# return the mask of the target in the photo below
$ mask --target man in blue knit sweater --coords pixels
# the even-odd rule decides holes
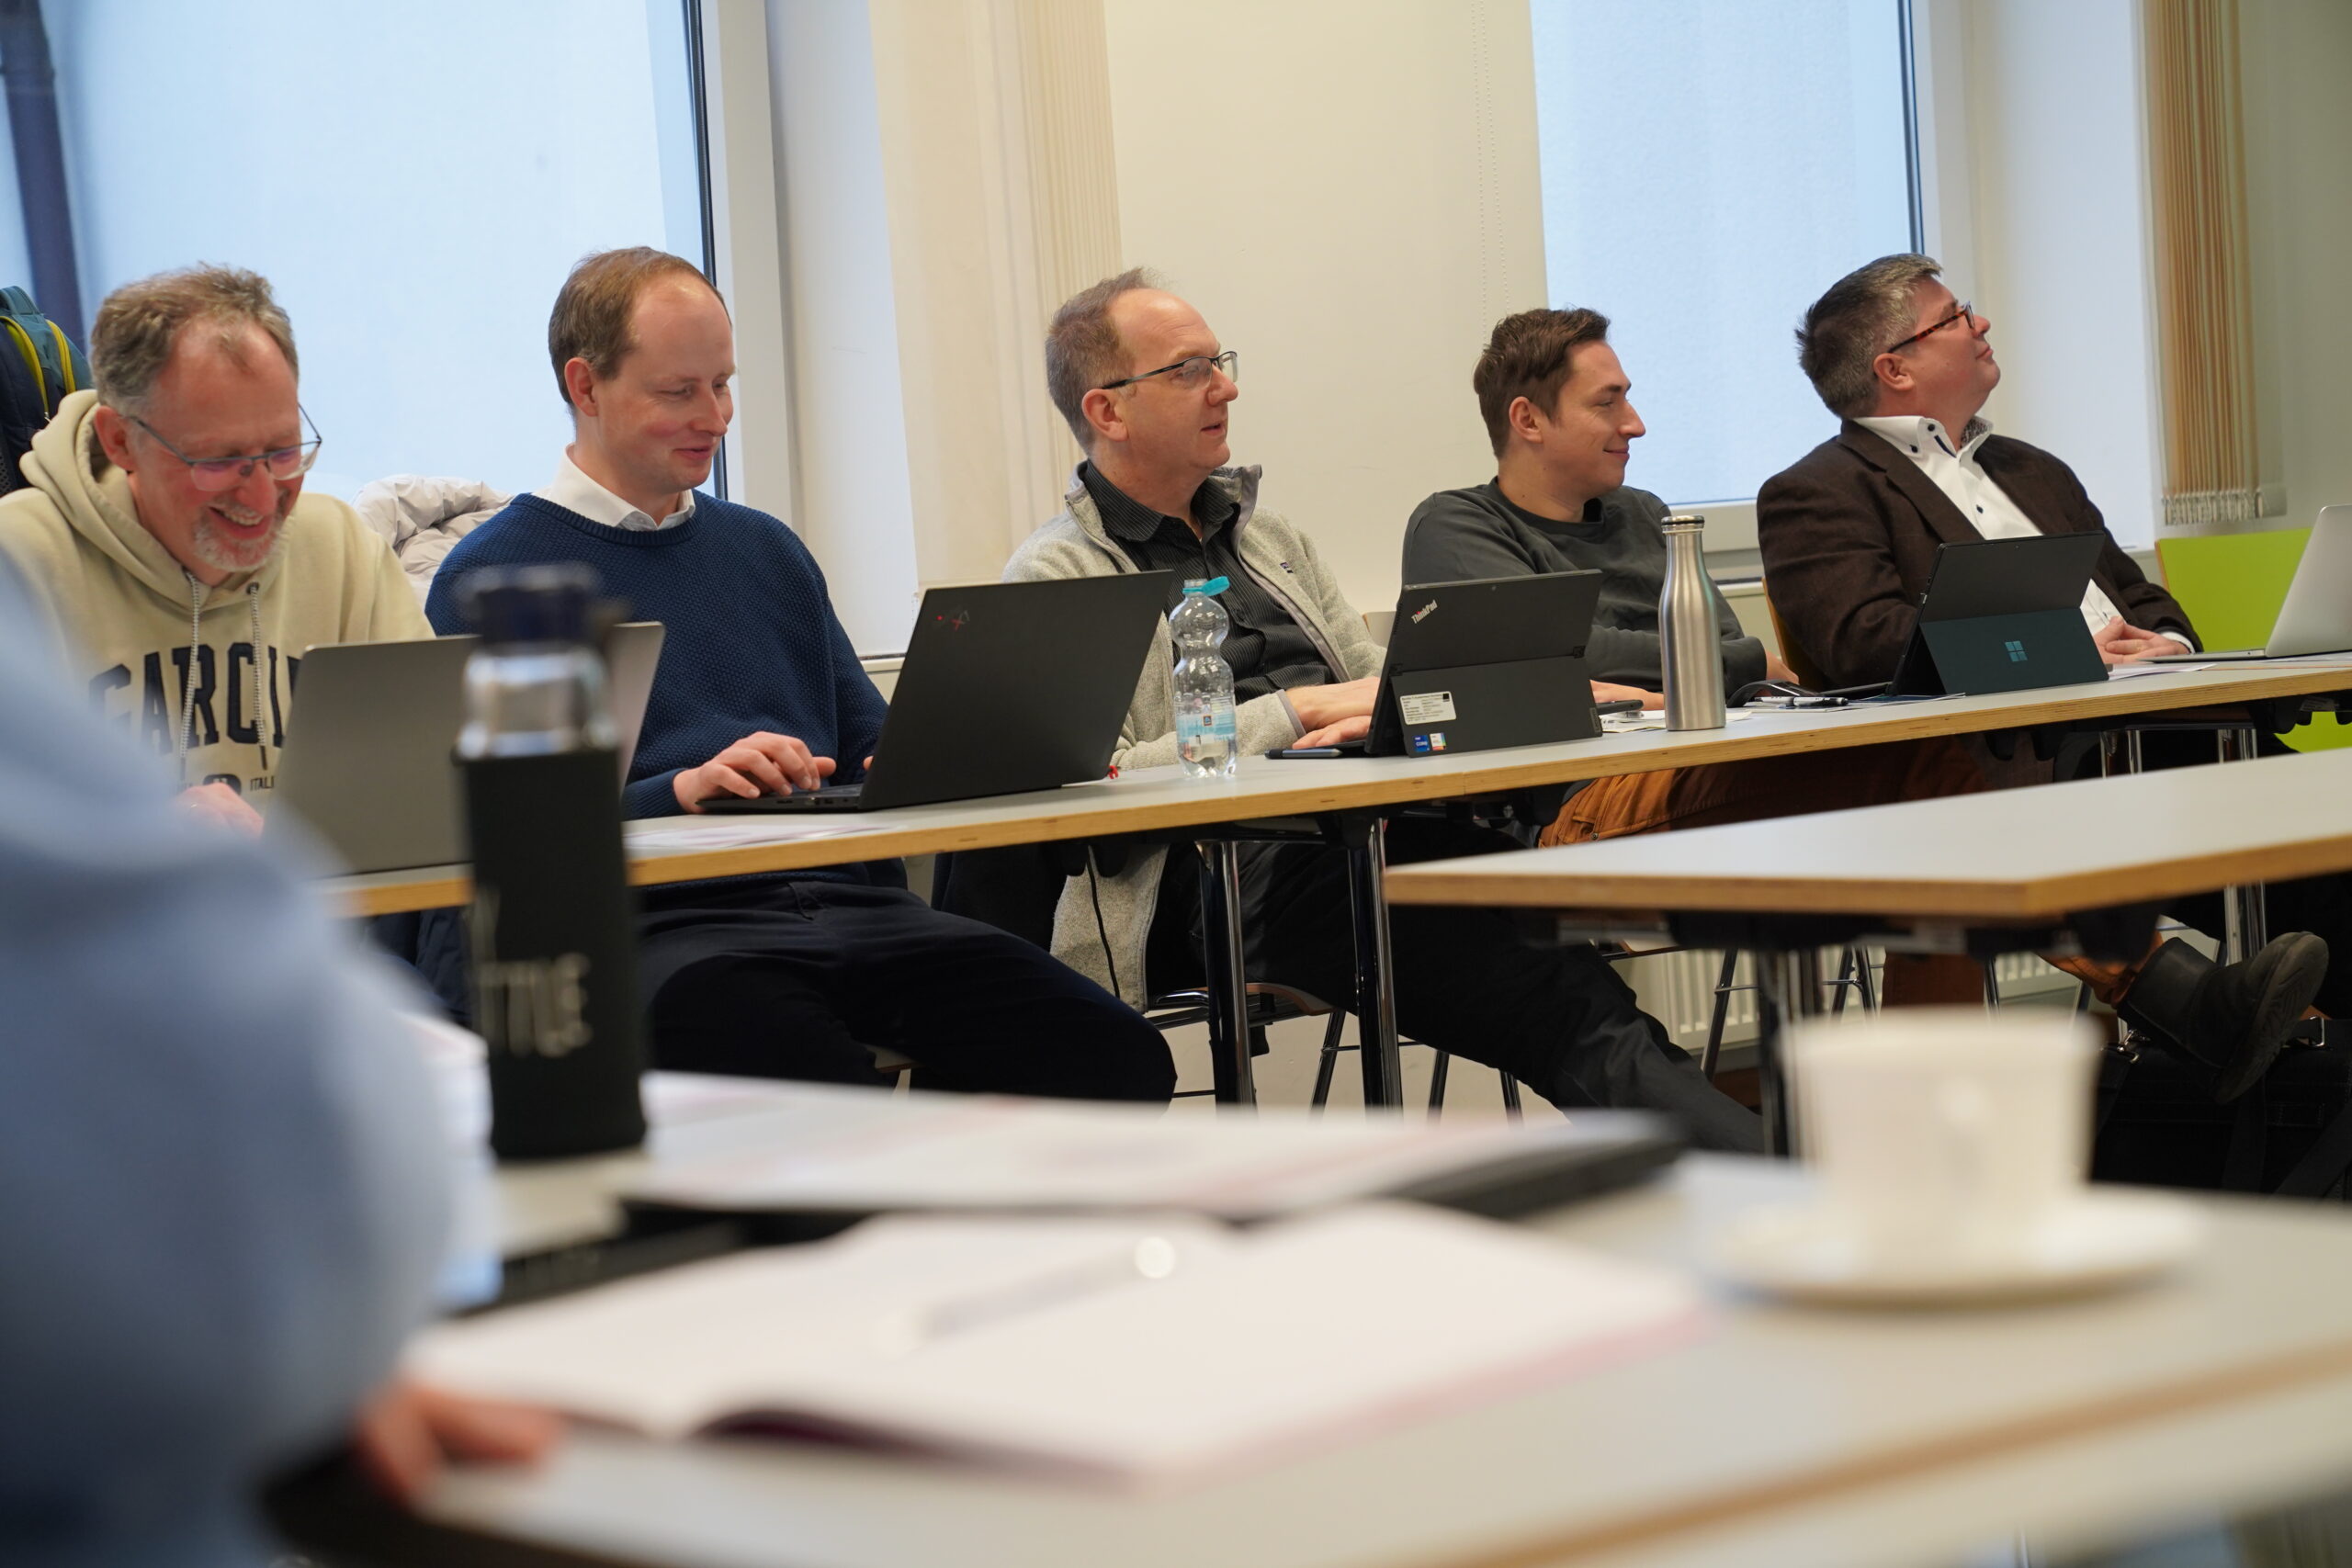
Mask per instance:
[[[775,516],[699,493],[731,418],[732,324],[718,295],[687,261],[636,247],[591,255],[571,271],[549,320],[550,356],[576,434],[545,490],[522,495],[458,544],[435,580],[426,612],[439,632],[463,630],[458,588],[468,572],[482,567],[559,560],[588,563],[637,618],[664,622],[668,637],[624,798],[630,818],[693,813],[713,796],[789,793],[863,771],[886,707],[831,609],[821,571],[799,539]],[[873,1047],[911,1057],[930,1088],[1131,1100],[1167,1099],[1173,1069],[1160,1034],[1114,997],[1028,943],[982,924],[933,911],[905,889],[902,868],[891,862],[648,889],[641,901],[642,963],[657,1059],[666,1067],[873,1083]]]

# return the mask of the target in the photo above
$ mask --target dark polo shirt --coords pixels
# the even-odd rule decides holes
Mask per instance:
[[[1337,682],[1309,637],[1240,561],[1236,537],[1239,502],[1212,481],[1204,481],[1190,503],[1202,530],[1197,537],[1187,521],[1164,514],[1136,501],[1100,476],[1090,462],[1082,465],[1079,473],[1111,536],[1139,570],[1173,572],[1168,607],[1172,611],[1181,599],[1182,581],[1227,577],[1230,586],[1217,597],[1232,624],[1221,653],[1234,674],[1236,705],[1281,691]]]

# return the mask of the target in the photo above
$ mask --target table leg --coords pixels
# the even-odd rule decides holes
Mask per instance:
[[[1390,926],[1385,897],[1385,820],[1374,816],[1361,823],[1348,823],[1344,837],[1355,938],[1358,1010],[1364,1102],[1367,1107],[1401,1108],[1402,1098]]]
[[[1819,956],[1815,949],[1788,952],[1757,952],[1755,959],[1762,1003],[1758,1050],[1759,1100],[1768,1153],[1784,1157],[1792,1152],[1788,1089],[1784,1068],[1784,1032],[1795,1022],[1822,1014]]]
[[[1201,891],[1211,1049],[1216,1100],[1227,1104],[1255,1105],[1248,1011],[1249,1002],[1243,956],[1238,845],[1228,840],[1208,839],[1196,842],[1201,860]]]
[[[2267,943],[2267,897],[2264,884],[2233,886],[2224,894],[2225,921],[2224,960],[2235,962],[2248,958]],[[2258,756],[2258,732],[2250,727],[2220,731],[2222,761],[2251,761]]]

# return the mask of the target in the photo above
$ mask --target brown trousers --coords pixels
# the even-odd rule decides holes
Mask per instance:
[[[1625,775],[1597,781],[1569,798],[1538,841],[1546,846],[1971,793],[1994,787],[1969,750],[1955,739],[1937,738]],[[1955,956],[1888,953],[1882,998],[1885,1005],[1980,1004],[1984,998],[1983,970],[1975,961]],[[2139,964],[2045,955],[2046,962],[2088,983],[2101,1000],[2114,1006],[2127,993]]]

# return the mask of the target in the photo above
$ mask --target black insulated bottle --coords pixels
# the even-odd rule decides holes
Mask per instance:
[[[475,886],[469,918],[476,1027],[487,1042],[492,1151],[502,1161],[573,1156],[636,1146],[646,1135],[639,1082],[645,1061],[622,840],[617,756],[603,661],[591,637],[597,579],[584,565],[483,569],[465,584],[463,606],[482,640],[466,666],[466,722],[459,738]]]

